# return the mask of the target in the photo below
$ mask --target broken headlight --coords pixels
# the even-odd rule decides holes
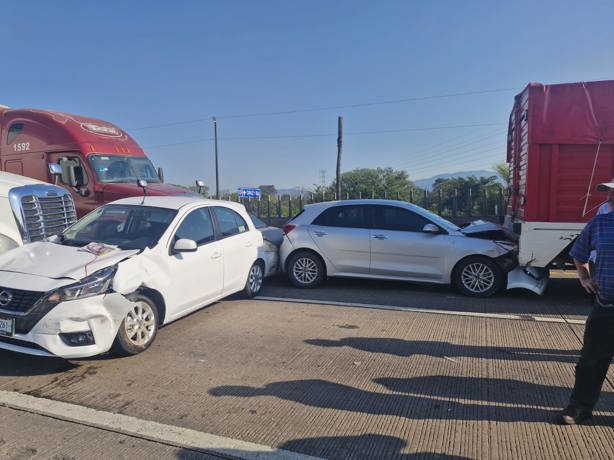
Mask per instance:
[[[113,279],[117,269],[117,265],[103,268],[75,283],[58,289],[49,296],[48,300],[55,302],[67,301],[99,295],[110,291]]]

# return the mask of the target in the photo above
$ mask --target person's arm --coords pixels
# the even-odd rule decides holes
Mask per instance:
[[[597,294],[599,289],[597,285],[591,276],[588,262],[583,262],[579,260],[574,258],[574,262],[578,273],[580,283],[587,292],[591,294]]]

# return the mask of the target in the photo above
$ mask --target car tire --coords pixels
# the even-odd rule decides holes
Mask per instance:
[[[456,266],[453,275],[453,284],[465,295],[473,297],[488,297],[500,290],[503,284],[504,274],[500,267],[490,258],[482,256],[472,256],[464,259]]]
[[[159,322],[159,316],[156,304],[148,296],[139,293],[129,298],[133,303],[133,307],[127,314],[120,326],[112,349],[115,354],[123,356],[135,355],[144,351],[152,344],[157,334]]]
[[[290,259],[287,266],[287,270],[290,281],[295,286],[301,288],[314,288],[320,285],[324,281],[325,275],[325,267],[323,262],[319,256],[309,251],[301,251],[293,255]]]
[[[246,297],[250,298],[254,297],[259,294],[262,287],[264,276],[264,268],[262,263],[258,261],[253,264],[250,269],[246,283],[243,291]]]

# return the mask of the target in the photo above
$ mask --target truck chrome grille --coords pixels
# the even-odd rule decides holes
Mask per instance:
[[[61,195],[52,195],[48,194],[48,196],[26,195],[21,198],[21,204],[23,211],[24,225],[28,238],[29,242],[39,241],[49,236],[60,233],[67,227],[75,222],[77,218],[72,198],[69,194]]]
[[[0,287],[0,312],[10,313],[19,315],[24,314],[32,308],[41,298],[44,294],[44,292],[21,290]]]

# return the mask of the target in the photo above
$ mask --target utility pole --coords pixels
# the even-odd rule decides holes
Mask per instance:
[[[340,173],[341,168],[342,148],[343,126],[343,119],[340,115],[338,118],[338,127],[337,150],[336,178],[336,194],[339,200],[341,198],[341,171]]]
[[[214,134],[215,156],[215,163],[216,185],[216,193],[215,197],[218,201],[220,197],[219,192],[219,178],[218,155],[218,148],[217,125],[217,121],[215,116],[211,119],[213,120],[214,128]]]

